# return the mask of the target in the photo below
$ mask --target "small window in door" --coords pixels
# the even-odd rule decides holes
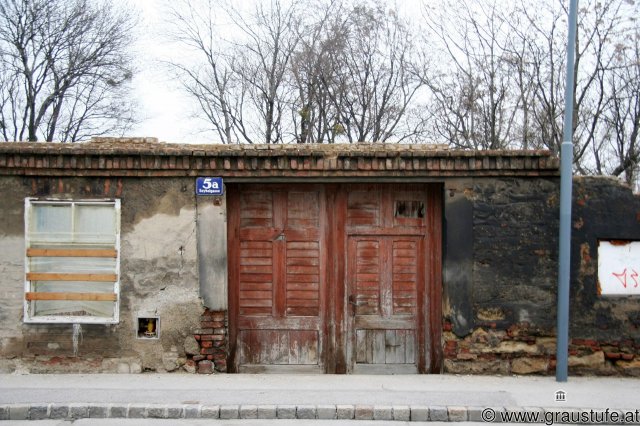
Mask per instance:
[[[395,212],[394,216],[397,218],[408,218],[419,219],[424,218],[425,211],[424,202],[420,201],[409,201],[397,200],[395,203]]]

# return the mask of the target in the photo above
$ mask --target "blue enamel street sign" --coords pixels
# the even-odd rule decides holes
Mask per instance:
[[[196,181],[196,195],[223,195],[223,189],[224,189],[222,177],[199,177]]]

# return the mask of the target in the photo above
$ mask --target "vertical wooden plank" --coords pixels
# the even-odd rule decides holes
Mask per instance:
[[[245,336],[246,359],[246,363],[250,364],[254,364],[259,362],[259,354],[257,346],[257,340],[255,334],[255,330],[247,330],[242,332]]]
[[[397,347],[396,352],[396,362],[403,364],[412,363],[412,361],[408,360],[406,356],[407,346],[407,330],[396,330],[396,343]]]
[[[300,353],[301,351],[300,344],[297,332],[293,330],[289,330],[288,333],[289,334],[288,361],[289,364],[300,364]]]
[[[304,331],[303,348],[302,353],[303,355],[300,360],[302,364],[312,365],[317,364],[319,360],[318,355],[319,337],[317,331]]]
[[[290,344],[289,340],[290,335],[288,330],[277,330],[277,346],[276,359],[274,360],[274,364],[288,364],[290,359],[289,355],[290,349]]]
[[[321,232],[324,238],[322,258],[325,259],[322,271],[324,275],[324,284],[321,289],[321,315],[323,319],[323,331],[321,352],[324,362],[326,373],[333,374],[338,373],[338,359],[342,357],[341,351],[343,347],[338,341],[338,335],[341,331],[340,322],[342,315],[338,310],[342,308],[337,300],[339,291],[338,287],[344,287],[343,281],[339,279],[338,268],[340,263],[339,256],[337,256],[341,241],[344,241],[343,230],[338,229],[337,215],[339,215],[338,198],[337,194],[338,188],[335,184],[324,185],[324,202],[321,226]]]
[[[227,188],[227,203],[228,209],[227,218],[227,233],[228,237],[227,246],[228,293],[229,319],[229,359],[227,360],[228,370],[231,374],[237,372],[241,357],[237,352],[238,348],[238,331],[239,295],[239,261],[240,257],[239,242],[239,188],[231,183]],[[241,359],[245,359],[245,354]]]
[[[357,285],[356,274],[353,270],[357,262],[357,240],[346,235],[345,237],[347,248],[345,255],[346,260],[344,282],[344,286],[347,292],[343,296],[347,303],[343,303],[343,309],[346,326],[346,339],[348,339],[348,345],[344,348],[350,348],[350,353],[348,359],[350,366],[355,366],[355,360],[356,336],[357,332],[355,324],[356,308],[352,303],[356,303],[357,293]],[[365,332],[363,337],[364,343],[365,362],[367,362],[368,346],[368,337]]]
[[[428,223],[428,234],[429,238],[428,253],[428,273],[425,279],[428,290],[429,299],[427,304],[429,313],[428,329],[429,333],[430,365],[424,367],[423,372],[438,373],[442,371],[443,361],[442,336],[442,202],[443,184],[433,184],[428,186],[428,209],[430,216]]]
[[[380,284],[379,307],[379,311],[384,318],[388,318],[392,316],[393,312],[393,292],[392,288],[393,282],[393,240],[389,238],[381,238],[380,241]]]
[[[397,363],[397,349],[396,330],[385,330],[385,363],[390,364]]]
[[[371,330],[364,330],[365,331],[366,349],[366,355],[365,359],[366,359],[365,363],[369,364],[373,363],[374,355],[374,346],[375,348],[374,341],[375,341],[373,331]]]
[[[361,330],[356,330],[356,346],[355,350],[356,352],[355,363],[367,363],[367,347],[366,334],[367,336],[366,330]]]
[[[393,193],[400,188],[396,185],[381,185],[376,189],[381,193],[380,204],[380,214],[382,219],[381,224],[383,228],[392,228],[394,223],[394,208]]]
[[[374,337],[373,350],[373,363],[378,364],[384,364],[385,362],[386,347],[385,346],[385,334],[386,336],[385,330],[371,330]]]
[[[286,243],[285,236],[287,209],[287,192],[278,191],[273,193],[273,216],[274,226],[277,234],[276,239],[273,243],[274,259],[273,265],[274,269],[273,298],[274,296],[273,307],[273,314],[274,318],[283,318],[286,314]]]
[[[416,341],[415,334],[412,330],[407,330],[405,336],[405,348],[406,346],[405,355],[405,362],[408,364],[412,364],[416,362],[416,349],[415,345]]]
[[[319,286],[319,310],[318,314],[320,322],[319,330],[316,333],[316,345],[315,362],[324,366],[324,372],[327,373],[327,356],[328,352],[326,349],[330,338],[329,321],[327,321],[328,289],[332,284],[331,277],[329,273],[332,269],[332,265],[329,265],[328,246],[328,241],[331,228],[327,226],[329,213],[327,207],[327,192],[325,186],[317,186],[318,199],[320,204],[319,209],[319,224],[318,228],[320,233],[319,246],[320,250],[318,271],[320,275]]]
[[[239,364],[247,362],[246,361],[246,356],[247,352],[245,340],[245,332],[240,332],[238,336],[237,351],[237,356],[239,360],[238,362]]]

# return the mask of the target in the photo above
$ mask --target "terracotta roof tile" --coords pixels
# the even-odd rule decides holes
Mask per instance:
[[[88,142],[70,144],[9,142],[0,143],[0,174],[8,175],[115,176],[193,176],[214,173],[235,177],[354,177],[376,177],[395,176],[418,177],[492,176],[557,176],[559,172],[559,160],[547,151],[476,151],[450,150],[441,145],[417,144],[343,144],[321,145],[203,145],[162,143],[153,138],[95,138]]]

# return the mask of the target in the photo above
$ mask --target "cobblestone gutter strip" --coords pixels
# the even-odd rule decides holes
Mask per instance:
[[[376,405],[254,405],[160,404],[111,404],[85,403],[62,404],[52,403],[48,404],[0,404],[0,420],[29,420],[99,418],[119,418],[194,419],[296,419],[349,420],[412,421],[467,422],[501,422],[506,413],[521,417],[512,417],[513,423],[567,424],[612,424],[611,420],[603,422],[593,412],[604,415],[606,410],[595,410],[588,408],[567,408],[562,410],[536,407],[492,407]],[[637,409],[632,410],[607,410],[606,415],[616,414],[620,424],[640,424]],[[585,419],[597,419],[589,421]]]

